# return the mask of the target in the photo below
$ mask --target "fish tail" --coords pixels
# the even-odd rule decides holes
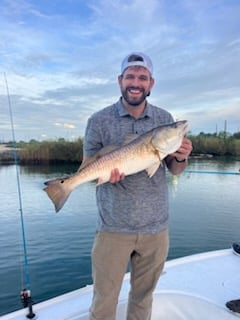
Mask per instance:
[[[62,208],[69,196],[72,190],[65,185],[64,180],[64,179],[59,181],[55,180],[53,183],[52,181],[46,182],[44,183],[48,186],[43,189],[47,194],[52,201],[53,202],[55,207],[55,211],[57,212]]]

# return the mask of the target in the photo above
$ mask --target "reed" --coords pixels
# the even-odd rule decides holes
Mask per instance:
[[[240,133],[237,133],[233,135],[229,135],[225,136],[221,133],[217,135],[215,134],[206,134],[202,133],[198,135],[190,135],[188,136],[191,140],[193,144],[193,150],[192,154],[210,154],[214,156],[240,156]]]
[[[46,141],[40,142],[33,140],[28,143],[23,142],[17,143],[17,150],[19,162],[21,164],[40,164],[63,163],[81,163],[83,156],[82,149],[82,139],[80,138],[75,141],[67,141],[61,138],[56,141]],[[0,162],[2,164],[11,162],[13,158],[13,153],[8,148],[8,152],[4,152],[0,153]],[[11,148],[11,142],[7,145]]]
[[[29,164],[74,163],[81,163],[83,156],[83,140],[80,138],[74,141],[69,141],[62,138],[55,141],[44,141],[40,142],[32,139],[30,142],[20,142],[16,143],[17,151],[20,164]],[[192,155],[202,154],[201,155],[206,154],[216,156],[227,156],[240,157],[240,131],[232,135],[220,132],[219,134],[209,134],[201,133],[197,135],[188,134],[188,138],[193,142],[193,150]],[[13,145],[10,141],[6,150],[0,152],[0,164],[9,164],[13,162],[14,158],[11,148]]]

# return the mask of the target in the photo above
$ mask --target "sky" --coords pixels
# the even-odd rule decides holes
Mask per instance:
[[[0,142],[6,142],[15,137],[16,141],[68,139],[73,140],[83,137],[88,118],[95,112],[117,101],[121,95],[117,80],[123,58],[132,51],[141,51],[150,56],[153,62],[155,84],[148,101],[169,111],[176,120],[189,120],[189,129],[194,135],[201,132],[212,133],[226,130],[231,133],[240,131],[240,0],[45,0],[0,0]],[[12,132],[10,112],[12,112],[14,130]]]

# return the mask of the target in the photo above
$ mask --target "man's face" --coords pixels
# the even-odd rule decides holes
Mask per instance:
[[[134,66],[132,67],[128,67],[124,72],[118,79],[122,95],[122,96],[129,105],[134,106],[139,106],[143,102],[144,102],[146,98],[150,93],[151,88],[153,87],[154,81],[149,72],[146,68],[139,66]]]

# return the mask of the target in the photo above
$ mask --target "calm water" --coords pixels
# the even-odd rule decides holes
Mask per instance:
[[[21,194],[26,236],[31,289],[34,302],[38,302],[92,283],[90,254],[96,223],[95,186],[93,183],[84,184],[74,191],[60,213],[56,214],[50,201],[42,189],[45,180],[73,172],[78,168],[74,167],[56,168],[42,167],[20,167]],[[187,172],[183,174],[177,179],[169,176],[170,216],[170,235],[171,245],[169,255],[169,259],[189,254],[218,249],[228,248],[232,242],[240,240],[240,175],[220,174],[222,172],[238,172],[240,165],[239,161],[191,160],[188,170],[194,171],[193,173]],[[0,315],[21,308],[19,293],[24,286],[23,251],[19,206],[15,166],[0,166],[0,259]],[[206,170],[217,172],[209,174],[201,172]]]

